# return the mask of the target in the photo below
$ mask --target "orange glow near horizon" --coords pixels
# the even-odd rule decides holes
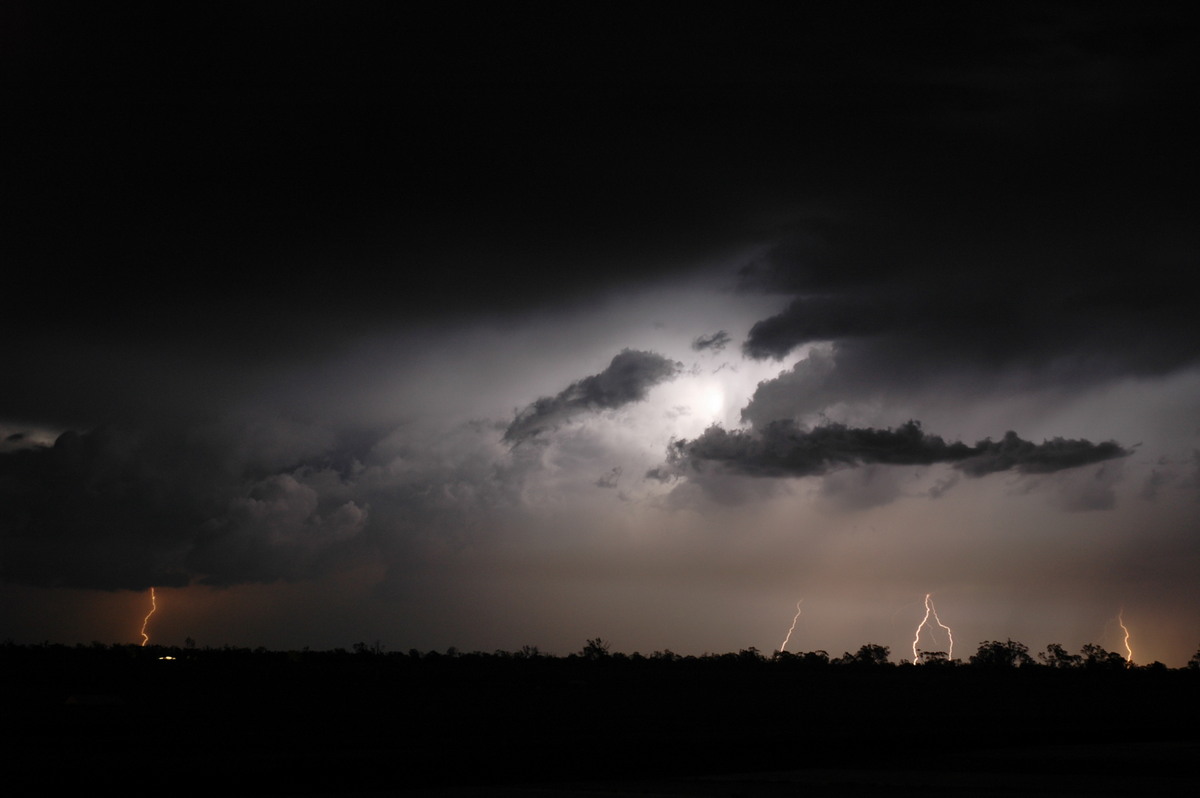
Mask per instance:
[[[912,646],[913,658],[914,663],[919,662],[918,645],[921,632],[927,624],[931,614],[935,620],[936,624],[947,632],[949,642],[949,646],[947,654],[947,659],[953,659],[953,647],[954,643],[951,628],[941,622],[931,598],[931,594],[927,593],[924,600],[925,610],[925,615],[916,630]]]
[[[144,619],[141,630],[141,635],[143,638],[141,645],[143,647],[147,645],[150,638],[146,631],[151,617],[156,612],[156,599],[154,586],[150,587],[151,609]]]

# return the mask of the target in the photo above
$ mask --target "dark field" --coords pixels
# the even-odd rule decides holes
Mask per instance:
[[[1130,795],[1197,794],[1200,741],[1200,670],[1161,668],[1085,668],[815,664],[796,657],[766,659],[755,652],[698,658],[625,656],[407,655],[369,651],[298,652],[8,645],[3,648],[6,783],[19,794],[56,788],[168,794],[290,794],[587,795]]]

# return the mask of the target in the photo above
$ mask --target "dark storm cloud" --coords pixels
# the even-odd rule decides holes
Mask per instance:
[[[515,445],[546,430],[554,428],[580,413],[613,409],[645,399],[650,389],[656,385],[672,379],[680,373],[683,365],[653,352],[625,349],[613,358],[608,367],[598,374],[586,377],[573,383],[554,397],[539,398],[519,413],[504,433],[504,440]]]
[[[692,349],[696,351],[703,351],[710,350],[716,352],[723,351],[731,340],[731,336],[724,330],[720,330],[715,333],[708,335],[699,336],[692,341]]]
[[[1095,444],[1085,440],[1054,438],[1037,445],[1019,438],[1015,432],[1008,431],[998,443],[987,439],[976,444],[970,457],[961,461],[958,466],[969,476],[979,476],[1012,469],[1031,474],[1051,473],[1128,455],[1129,451],[1112,441]]]
[[[773,422],[760,429],[729,431],[715,425],[695,439],[673,442],[667,456],[671,464],[685,472],[692,470],[702,471],[711,463],[737,474],[766,477],[798,477],[823,475],[840,468],[874,464],[891,465],[927,465],[950,462],[969,476],[977,477],[1009,469],[1028,474],[1044,474],[1124,456],[1129,453],[1113,441],[1095,444],[1085,440],[1054,439],[1038,444],[1023,440],[1010,430],[999,443],[984,439],[971,447],[961,442],[947,443],[939,436],[926,433],[913,420],[894,429],[856,428],[834,423],[807,430],[787,420]]]
[[[860,284],[839,286],[839,293],[807,294],[795,298],[782,312],[754,324],[742,349],[753,359],[782,358],[804,344],[839,342],[855,359],[876,361],[906,353],[906,369],[963,370],[975,365],[993,369],[1018,364],[1044,369],[1065,356],[1079,354],[1075,375],[1082,378],[1124,373],[1154,374],[1167,372],[1197,362],[1195,346],[1200,336],[1176,284],[1181,275],[1177,263],[1128,284],[1124,275],[1104,273],[1074,275],[1068,264],[1047,264],[1043,272],[1021,264],[1026,256],[1013,252],[1010,273],[999,277],[982,271],[947,274],[935,264],[911,267],[920,280],[898,282],[891,273],[872,274]],[[892,257],[882,257],[883,263],[907,263],[921,256],[903,252],[904,242],[898,241]],[[980,254],[982,261],[997,259],[996,253]],[[1100,257],[1097,252],[1080,257]]]
[[[779,311],[757,322],[742,346],[750,358],[782,358],[805,344],[834,342],[838,369],[824,388],[839,397],[919,390],[951,380],[973,391],[995,390],[1002,372],[1023,375],[1029,384],[1081,387],[1117,377],[1160,375],[1195,365],[1200,357],[1200,333],[1185,285],[1200,245],[1193,219],[1200,210],[1191,186],[1200,172],[1196,151],[1187,142],[1200,131],[1185,114],[1197,68],[1189,45],[1164,28],[1161,49],[1153,31],[1171,17],[1169,7],[1157,6],[1126,30],[1112,14],[1062,6],[1040,20],[1021,11],[966,50],[949,52],[895,77],[912,88],[924,80],[933,104],[895,109],[896,140],[863,147],[863,162],[838,158],[847,173],[792,231],[747,263],[740,274],[744,289],[781,294]],[[756,414],[756,424],[789,416]]]
[[[108,427],[85,433],[65,432],[53,444],[0,454],[0,579],[23,584],[109,589],[143,589],[151,585],[183,585],[195,580],[218,584],[298,579],[321,573],[364,528],[367,512],[338,489],[342,477],[319,462],[305,466],[294,458],[314,453],[313,445],[280,428],[266,434],[243,426],[234,441],[214,427],[185,430],[124,430]]]
[[[835,374],[838,364],[834,355],[815,348],[806,358],[795,363],[791,370],[782,372],[775,378],[760,382],[749,402],[741,411],[742,420],[758,426],[764,426],[772,421],[797,416],[820,409],[839,400],[845,399],[852,389],[861,386],[845,386],[836,381]]]
[[[1092,239],[1076,245],[1064,239],[1046,247],[1068,252],[1067,263],[1046,263],[1041,271],[1026,262],[1046,261],[1043,255],[1011,247],[1006,257],[994,251],[961,257],[993,264],[995,268],[955,273],[933,264],[919,264],[921,253],[904,251],[904,242],[896,241],[897,251],[880,263],[912,264],[896,270],[905,280],[884,269],[864,273],[833,290],[820,284],[821,293],[796,297],[784,310],[755,324],[743,346],[748,357],[781,359],[804,345],[817,345],[787,371],[761,383],[742,412],[743,420],[759,425],[822,410],[838,402],[918,397],[934,392],[964,400],[993,399],[1023,391],[1076,390],[1128,377],[1146,378],[1170,374],[1200,363],[1200,334],[1174,253],[1146,251],[1139,256],[1149,273],[1133,275],[1117,265],[1087,274],[1083,261],[1109,258]],[[818,271],[810,276],[816,285],[841,278]],[[796,278],[809,277],[811,271],[799,262],[791,264]]]
[[[191,497],[181,493],[165,474],[139,457],[142,443],[109,429],[90,434],[63,433],[53,446],[0,454],[0,546],[0,573],[6,581],[36,584],[112,588],[187,584],[182,565],[190,530],[199,520]]]
[[[857,337],[891,331],[898,326],[897,309],[885,303],[876,303],[864,298],[843,296],[810,296],[795,299],[782,313],[756,323],[752,328],[743,350],[752,358],[761,359],[770,357],[781,359],[798,346],[808,343],[833,341],[849,337]]]
[[[1195,253],[1194,43],[1168,6],[1085,10],[1073,6],[945,4],[918,12],[882,4],[866,13],[828,2],[683,21],[669,10],[639,12],[636,25],[620,14],[529,18],[500,9],[473,14],[311,5],[303,13],[215,8],[201,20],[107,10],[68,15],[32,10],[15,47],[0,48],[10,117],[1,230],[8,270],[0,333],[15,341],[0,417],[88,428],[130,408],[153,415],[187,403],[197,382],[224,401],[261,371],[335,350],[385,327],[585,306],[607,292],[691,277],[695,262],[786,238],[745,280],[812,304],[764,321],[747,343],[754,356],[777,356],[806,339],[900,333],[924,348],[913,369],[947,360],[947,338],[995,338],[994,349],[1071,353],[1070,340],[1112,338],[1102,354],[1165,369],[1198,351],[1190,322],[1177,292],[1139,317],[1105,311],[1106,276],[1133,268],[1151,295]],[[1045,278],[1069,270],[1086,276],[1092,307],[1031,317],[1027,298],[1055,293]],[[864,370],[898,350],[871,345]],[[976,328],[943,319],[948,307],[960,307]],[[697,42],[729,42],[698,56]],[[1118,311],[1134,301],[1120,290]]]

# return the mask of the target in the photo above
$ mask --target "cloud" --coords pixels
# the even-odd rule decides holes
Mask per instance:
[[[724,330],[720,330],[715,333],[696,337],[691,344],[693,350],[698,351],[703,351],[710,350],[716,352],[722,351],[732,339],[730,335]]]
[[[657,466],[647,470],[643,477],[648,480],[653,480],[660,483],[669,483],[677,478],[676,474],[671,469],[661,466]]]
[[[193,497],[180,490],[169,475],[170,463],[151,463],[150,445],[142,438],[105,428],[89,434],[64,432],[53,445],[0,454],[0,540],[4,554],[0,561],[0,579],[35,585],[113,588],[187,584],[182,562],[192,528],[201,518]]]
[[[1197,363],[1200,338],[1184,293],[1179,291],[1181,233],[1167,225],[1143,220],[1145,246],[1135,253],[1122,238],[1129,230],[1093,226],[1080,231],[1078,218],[1036,217],[1032,207],[1016,211],[1028,220],[1028,234],[1014,237],[998,227],[986,205],[976,207],[963,219],[958,209],[915,202],[893,209],[894,219],[881,218],[875,211],[859,210],[836,222],[813,222],[814,232],[781,242],[741,269],[743,289],[789,295],[784,308],[754,324],[742,346],[746,356],[756,359],[781,359],[803,345],[834,342],[839,370],[836,382],[853,388],[855,380],[872,384],[877,391],[892,388],[918,389],[951,376],[967,376],[965,382],[994,381],[1017,370],[1027,372],[1031,385],[1050,377],[1058,384],[1082,385],[1125,375],[1163,375]],[[1136,279],[1130,279],[1128,262],[1140,263]]]
[[[977,443],[971,456],[960,463],[959,467],[969,476],[978,476],[1013,469],[1030,474],[1051,473],[1125,456],[1130,453],[1114,441],[1109,441],[1095,444],[1085,440],[1075,440],[1056,438],[1037,444],[1019,438],[1015,432],[1008,431],[999,443],[988,440]]]
[[[950,462],[967,475],[975,477],[1006,470],[1030,474],[1044,474],[1124,456],[1129,453],[1115,442],[1095,443],[1057,438],[1037,444],[1022,439],[1010,430],[998,443],[987,439],[970,446],[960,442],[948,443],[939,436],[925,433],[918,422],[912,420],[894,429],[855,428],[833,423],[806,430],[790,420],[780,420],[759,429],[729,431],[714,425],[697,438],[672,442],[668,452],[668,462],[681,472],[704,471],[711,464],[735,474],[764,477],[799,477],[824,475],[840,468],[875,464],[888,465],[927,465]]]
[[[927,494],[930,499],[939,499],[944,495],[958,483],[960,478],[958,474],[950,474],[937,480],[934,485],[929,488]]]
[[[807,343],[835,341],[850,337],[859,337],[890,331],[902,325],[899,310],[890,303],[862,297],[843,295],[821,296],[803,296],[794,299],[784,311],[754,324],[743,347],[746,354],[755,359],[775,358],[780,359],[797,347]]]
[[[683,364],[653,352],[625,349],[613,358],[608,367],[598,374],[586,377],[573,383],[555,396],[540,398],[518,413],[504,433],[504,440],[514,445],[560,425],[579,413],[615,409],[646,398],[650,389],[656,385],[672,379],[680,373]]]
[[[602,488],[615,489],[618,485],[622,471],[621,467],[618,466],[611,469],[596,480],[595,485]]]
[[[903,486],[899,469],[889,468],[874,464],[867,464],[860,468],[832,472],[826,475],[821,482],[819,494],[824,499],[833,501],[840,508],[850,510],[862,510],[885,505],[890,503],[901,495]]]
[[[776,378],[760,382],[751,399],[741,411],[741,420],[757,426],[765,425],[774,420],[792,417],[818,411],[848,397],[848,393],[837,382],[835,354],[822,348],[813,348],[807,357],[796,362],[791,370],[780,373]]]
[[[368,509],[349,494],[334,443],[321,433],[289,425],[253,423],[173,429],[128,429],[105,426],[89,432],[66,431],[52,444],[0,454],[0,579],[23,584],[108,589],[143,589],[149,586],[179,586],[198,580],[216,584],[302,579],[321,573],[337,559],[339,550],[359,538],[367,523]]]
[[[1094,470],[1086,470],[1071,471],[1061,474],[1057,492],[1058,503],[1061,508],[1070,512],[1081,512],[1113,509],[1116,505],[1115,485],[1121,479],[1124,461],[1119,460],[1112,462],[1104,463]]]
[[[232,497],[220,515],[209,519],[203,524],[187,560],[190,571],[210,575],[202,580],[211,584],[232,584],[246,582],[269,582],[279,578],[296,579],[313,575],[316,563],[331,549],[361,534],[367,520],[367,511],[351,500],[322,510],[321,496],[315,486],[301,481],[307,474],[276,474],[259,481],[244,494]]]

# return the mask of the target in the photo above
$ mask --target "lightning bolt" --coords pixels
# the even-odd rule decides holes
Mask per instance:
[[[1124,634],[1124,644],[1126,652],[1126,662],[1131,665],[1133,662],[1132,650],[1130,646],[1130,633],[1123,621],[1123,608],[1120,609],[1118,616],[1118,622]]]
[[[780,652],[784,652],[801,614],[801,606],[803,599],[802,599],[796,603],[796,613],[789,629],[779,649]]]
[[[144,619],[141,630],[141,635],[143,638],[141,645],[142,647],[146,646],[150,638],[146,631],[149,622],[151,617],[156,611],[156,597],[153,585],[150,589],[151,609]]]
[[[953,639],[952,630],[946,625],[941,622],[931,598],[931,594],[927,593],[924,600],[925,614],[922,620],[916,630],[912,646],[913,658],[914,663],[919,662],[918,645],[921,632],[927,625],[930,617],[932,615],[937,625],[946,631],[948,636],[949,644],[947,655],[949,659],[953,659]]]

